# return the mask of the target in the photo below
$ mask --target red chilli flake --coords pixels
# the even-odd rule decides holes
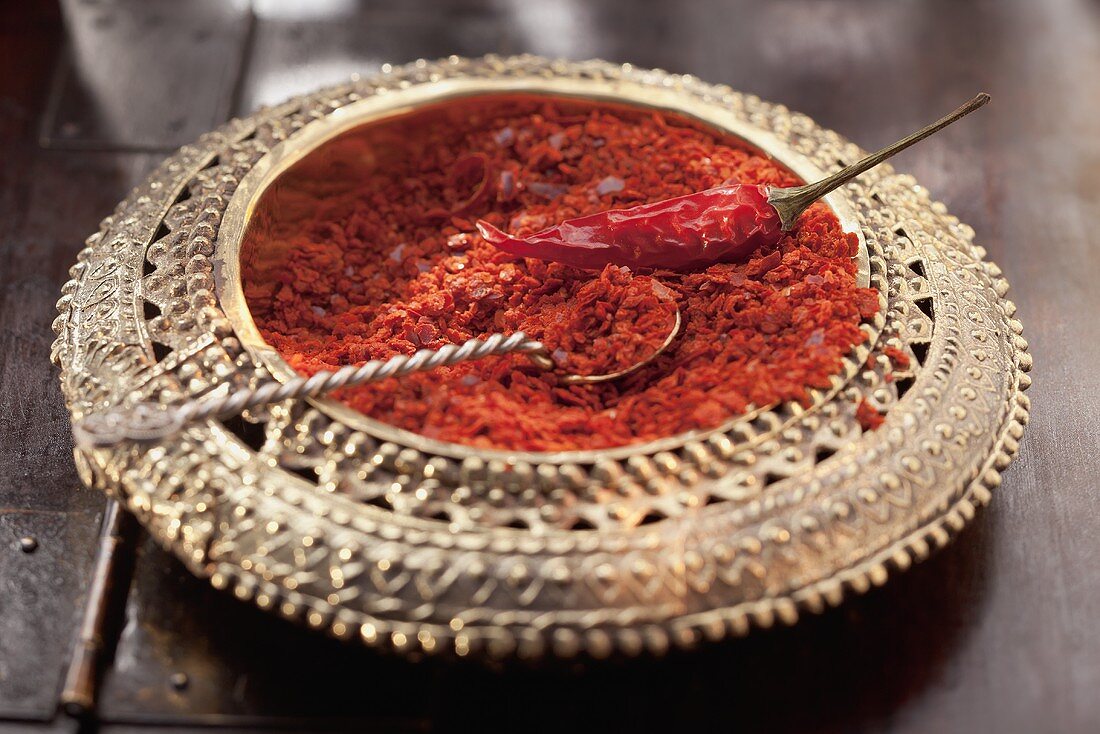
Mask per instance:
[[[909,368],[910,364],[910,357],[903,351],[897,347],[889,346],[882,351],[889,358],[893,366],[897,370],[905,370]]]
[[[242,250],[242,273],[250,308],[262,335],[302,374],[502,332],[524,331],[547,344],[564,370],[591,374],[618,370],[651,354],[668,334],[673,306],[679,306],[684,321],[680,336],[657,360],[621,381],[569,386],[514,354],[342,391],[336,397],[373,418],[434,438],[487,448],[545,451],[607,448],[718,426],[753,405],[808,400],[809,388],[825,388],[850,349],[865,338],[858,324],[878,312],[878,294],[855,285],[855,236],[845,234],[827,206],[815,204],[777,247],[754,252],[746,262],[718,264],[696,272],[635,272],[612,266],[595,273],[537,259],[512,257],[482,240],[472,223],[480,218],[520,236],[613,206],[652,202],[733,182],[793,185],[800,181],[782,167],[739,146],[737,141],[673,115],[579,102],[494,97],[450,103],[371,125],[334,140],[283,175],[262,199]]]
[[[881,413],[865,399],[861,399],[857,407],[856,413],[856,417],[861,426],[864,431],[873,430],[878,428],[885,422],[885,416]]]

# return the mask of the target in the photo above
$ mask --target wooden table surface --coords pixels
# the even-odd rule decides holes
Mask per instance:
[[[200,726],[447,730],[469,726],[507,730],[563,729],[926,732],[1094,732],[1100,730],[1100,573],[1100,432],[1100,255],[1094,223],[1100,216],[1100,5],[1092,0],[725,1],[721,0],[462,0],[453,3],[247,0],[74,0],[60,4],[8,2],[0,10],[0,731],[76,731],[78,722],[57,711],[58,692],[87,587],[104,499],[80,487],[72,463],[68,420],[48,357],[55,300],[83,239],[164,153],[235,114],[386,63],[451,54],[518,53],[604,58],[694,74],[798,109],[868,148],[892,141],[985,88],[994,98],[988,108],[897,160],[966,222],[1008,276],[1034,357],[1033,416],[1021,453],[992,502],[949,548],[878,590],[797,625],[660,661],[609,664],[586,669],[494,670],[438,663],[413,665],[305,632],[212,591],[143,539],[114,657],[104,677],[97,718],[85,728],[128,733],[155,723],[172,732]]]

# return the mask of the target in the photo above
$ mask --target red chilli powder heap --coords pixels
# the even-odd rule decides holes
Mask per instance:
[[[855,236],[843,233],[835,216],[822,203],[812,207],[776,249],[757,251],[748,262],[715,265],[699,272],[634,272],[612,266],[599,273],[504,254],[482,240],[472,223],[479,217],[521,237],[568,218],[672,197],[732,182],[790,185],[800,181],[785,169],[728,138],[673,115],[589,103],[514,97],[490,97],[446,104],[364,127],[327,144],[281,177],[260,202],[242,252],[243,281],[250,308],[261,333],[295,369],[305,374],[519,329],[546,344],[563,370],[591,374],[614,371],[650,354],[669,332],[674,303],[684,316],[682,332],[667,351],[647,367],[617,382],[568,386],[521,355],[492,358],[341,391],[335,397],[375,419],[436,439],[489,448],[542,451],[596,449],[630,444],[720,425],[753,405],[808,399],[808,388],[826,388],[843,355],[865,338],[858,325],[878,309],[877,294],[855,286]]]

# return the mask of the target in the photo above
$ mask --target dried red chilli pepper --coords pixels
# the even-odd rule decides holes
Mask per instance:
[[[512,261],[475,233],[467,217],[425,222],[425,208],[449,208],[475,190],[480,167],[455,161],[487,154],[495,192],[475,212],[501,227],[508,221],[531,232],[555,222],[599,212],[610,196],[621,202],[655,202],[730,181],[792,185],[796,179],[774,162],[677,117],[570,102],[558,107],[522,97],[452,103],[399,121],[372,125],[283,176],[279,198],[264,197],[253,221],[269,224],[251,229],[242,250],[242,274],[250,307],[265,338],[304,374],[504,331],[522,330],[557,351],[562,371],[609,372],[651,349],[667,330],[665,314],[674,301],[683,316],[683,329],[671,348],[651,366],[624,380],[597,384],[563,384],[559,374],[535,369],[523,357],[486,360],[343,392],[333,397],[376,419],[435,439],[512,450],[574,450],[626,445],[719,425],[752,404],[809,399],[808,389],[828,387],[843,354],[865,337],[858,324],[880,309],[877,292],[858,287],[852,260],[856,242],[826,206],[814,206],[774,249],[751,253],[747,262],[653,276],[613,267],[596,273],[536,259]],[[538,143],[560,135],[570,169],[544,170]],[[500,129],[513,129],[514,141],[496,139]],[[373,165],[384,149],[385,166]]]
[[[985,104],[990,98],[984,92],[942,119],[893,144],[811,185],[786,188],[746,184],[722,186],[662,201],[575,218],[525,237],[511,237],[482,219],[476,224],[484,240],[510,254],[554,261],[584,269],[599,269],[607,265],[690,271],[720,262],[742,260],[760,247],[775,246],[813,202],[879,163]]]
[[[511,237],[483,220],[477,222],[478,230],[487,242],[510,254],[549,260],[584,269],[600,269],[607,265],[680,270],[692,270],[718,262],[740,260],[760,247],[777,244],[783,235],[782,225],[776,210],[768,204],[765,188],[753,185],[730,185],[627,209],[609,211],[572,219],[524,238]]]

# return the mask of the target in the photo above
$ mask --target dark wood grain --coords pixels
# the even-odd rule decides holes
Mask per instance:
[[[66,0],[63,4],[68,32],[53,81],[55,91],[45,112],[41,134],[43,145],[58,148],[146,150],[169,150],[187,142],[224,121],[230,112],[252,14],[247,0],[193,0],[183,3],[161,0],[134,2],[126,0]]]
[[[987,522],[979,520],[964,544],[938,556],[895,583],[794,628],[775,630],[699,652],[657,661],[614,662],[584,669],[565,665],[487,670],[472,665],[426,661],[416,665],[336,642],[250,608],[194,579],[175,561],[151,546],[144,547],[117,663],[106,684],[101,715],[112,723],[133,723],[149,720],[195,725],[217,723],[257,726],[313,724],[360,730],[390,727],[454,729],[474,720],[490,731],[563,731],[579,721],[596,730],[697,731],[709,722],[719,730],[848,731],[855,720],[877,729],[886,728],[909,698],[943,674],[955,647],[966,642],[981,619],[985,587],[981,562],[989,542]],[[171,674],[184,672],[192,683],[183,691],[173,688]],[[791,706],[792,691],[801,704]],[[944,585],[959,591],[943,594]]]
[[[56,692],[63,663],[68,653],[70,635],[86,572],[90,565],[92,548],[98,525],[98,511],[91,509],[84,511],[0,510],[0,676],[0,715],[36,719],[50,718],[56,707]],[[38,548],[31,554],[20,550],[19,538],[34,538]]]
[[[46,5],[0,8],[0,159],[0,358],[0,715],[43,719],[54,715],[56,692],[84,582],[103,498],[77,488],[65,415],[54,376],[48,366],[51,312],[72,257],[96,220],[113,207],[113,199],[127,188],[113,173],[131,162],[99,159],[79,162],[42,154],[33,143],[40,111],[47,97],[49,74],[61,37],[58,11]],[[38,547],[32,554],[21,551],[20,539],[24,537],[34,538]]]
[[[517,47],[515,34],[507,16],[492,12],[484,4],[426,9],[414,3],[344,5],[329,15],[313,13],[307,8],[275,3],[258,3],[256,10],[255,35],[236,113],[243,116],[262,105],[276,104],[294,95],[308,92],[322,85],[340,83],[354,74],[369,74],[388,62],[451,54],[471,56],[492,53],[513,53]]]
[[[595,56],[690,73],[789,105],[870,149],[901,136],[984,89],[994,96],[989,107],[896,160],[968,224],[1007,274],[1034,354],[1033,418],[1020,455],[991,504],[949,549],[880,588],[816,619],[665,661],[497,670],[433,662],[415,665],[321,638],[214,592],[151,544],[142,547],[119,650],[102,692],[101,730],[134,733],[153,721],[179,732],[198,726],[436,730],[545,730],[580,729],[877,732],[1092,732],[1100,729],[1100,636],[1092,630],[1100,610],[1095,558],[1100,557],[1100,286],[1100,259],[1093,223],[1100,212],[1100,4],[1087,0],[870,3],[841,0],[727,1],[485,0],[297,4],[255,0],[248,33],[227,17],[227,36],[215,44],[224,63],[199,62],[171,23],[141,28],[140,43],[123,43],[108,29],[83,62],[129,71],[101,88],[50,85],[56,62],[98,16],[91,10],[3,9],[0,85],[0,268],[0,717],[47,717],[86,571],[101,500],[78,487],[71,465],[66,418],[47,358],[54,299],[82,239],[154,159],[133,154],[38,150],[33,144],[37,124],[60,130],[49,109],[77,110],[90,103],[110,104],[125,86],[151,107],[100,140],[120,147],[169,146],[178,142],[168,124],[182,97],[195,107],[185,130],[339,78],[421,56],[525,51],[582,58]],[[175,3],[170,12],[187,24],[209,16],[210,3]],[[18,535],[36,532],[43,548],[28,556],[17,549]],[[154,12],[120,0],[108,6],[115,15]],[[167,98],[164,89],[186,72],[194,75]],[[235,75],[236,99],[228,103],[225,80]],[[42,729],[71,730],[71,723],[59,718]],[[153,68],[137,49],[159,51]]]

